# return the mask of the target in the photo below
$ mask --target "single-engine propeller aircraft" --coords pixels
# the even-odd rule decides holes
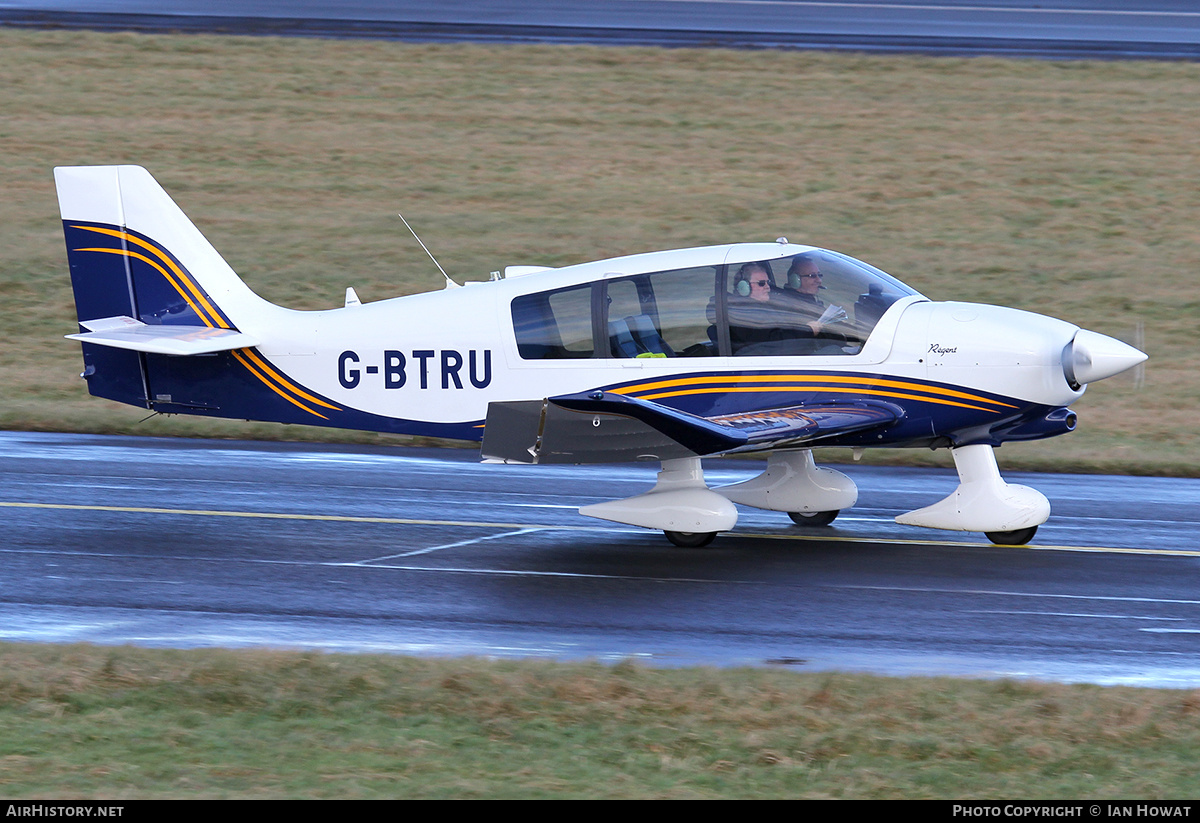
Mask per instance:
[[[835,251],[778,241],[659,251],[561,267],[513,266],[486,281],[424,293],[363,304],[349,287],[344,308],[296,311],[273,305],[252,292],[144,168],[135,166],[58,167],[55,174],[80,329],[86,378],[91,394],[163,413],[252,419],[480,441],[486,460],[526,463],[662,462],[656,485],[644,494],[580,508],[585,515],[662,531],[677,546],[702,546],[737,523],[737,504],[787,513],[799,525],[826,525],[858,499],[855,483],[843,473],[814,465],[813,446],[950,448],[960,482],[942,501],[895,518],[901,524],[984,533],[997,544],[1025,544],[1050,514],[1042,493],[1001,480],[993,447],[1071,432],[1077,421],[1068,405],[1082,396],[1086,385],[1140,364],[1147,356],[1120,341],[1047,316],[996,306],[930,300],[886,273]],[[747,481],[715,489],[705,485],[701,457],[769,450],[765,471]]]

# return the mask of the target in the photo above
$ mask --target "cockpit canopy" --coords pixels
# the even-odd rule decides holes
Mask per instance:
[[[709,357],[718,356],[852,356],[860,351],[879,319],[895,300],[918,293],[878,269],[834,251],[812,249],[769,258],[749,260],[738,259],[737,252],[748,247],[731,248],[728,262],[630,275],[613,273],[597,281],[523,295],[513,300],[511,310],[521,359]]]

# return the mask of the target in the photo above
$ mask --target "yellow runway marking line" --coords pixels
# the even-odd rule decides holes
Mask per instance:
[[[478,521],[459,521],[353,516],[213,510],[197,510],[164,508],[10,502],[0,501],[0,507],[126,513],[182,515],[220,517],[364,523],[403,525],[419,525],[522,529],[532,528],[572,530],[592,530],[603,527],[510,523]]]
[[[287,513],[176,509],[166,508],[37,503],[0,501],[0,508],[15,508],[220,517],[406,525],[448,526],[526,530],[591,531],[620,531],[630,533],[643,533],[636,528],[622,527],[617,524],[578,525],[419,519]],[[869,543],[900,545],[974,547],[993,546],[989,543],[965,541],[880,537],[857,537],[830,535],[790,534],[754,532],[727,532],[729,536],[782,540],[822,542]],[[1200,550],[1156,549],[1124,547],[1053,545],[1032,545],[1003,547],[1012,550],[1062,551],[1192,557],[1200,557]]]

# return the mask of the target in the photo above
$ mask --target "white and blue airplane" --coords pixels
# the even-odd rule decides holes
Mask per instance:
[[[901,524],[984,533],[998,544],[1026,544],[1049,515],[1051,506],[1041,492],[1002,481],[993,449],[1005,442],[1042,439],[1072,431],[1077,416],[1069,407],[1089,384],[1140,364],[1147,355],[1117,340],[1044,315],[987,305],[933,301],[870,265],[833,251],[779,240],[646,253],[561,267],[512,266],[478,282],[364,304],[349,287],[344,308],[304,312],[273,305],[251,291],[146,170],[137,166],[57,167],[55,174],[79,323],[86,379],[91,394],[159,412],[283,422],[480,441],[484,460],[525,463],[660,462],[657,483],[642,495],[580,508],[585,515],[662,531],[677,546],[702,546],[737,524],[737,504],[787,513],[800,526],[824,526],[857,501],[857,487],[846,474],[814,465],[812,447],[950,448],[960,482],[948,498],[895,518]],[[712,489],[704,482],[701,457],[770,451],[764,472],[744,482]]]

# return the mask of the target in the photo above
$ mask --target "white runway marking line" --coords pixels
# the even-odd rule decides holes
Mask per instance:
[[[568,572],[521,569],[502,569],[481,567],[425,566],[356,561],[270,560],[240,557],[215,559],[211,557],[169,555],[156,558],[189,562],[275,566],[312,567],[329,567],[453,574],[575,578],[582,579],[621,580],[637,582],[664,583],[697,583],[723,585],[768,585],[771,581],[735,580],[683,577],[647,577],[632,575]],[[12,550],[0,548],[0,553],[40,554],[97,557],[108,559],[145,560],[141,555],[89,552],[66,552],[50,550]]]
[[[165,585],[188,585],[189,581],[143,578],[94,577],[84,576],[50,575],[45,575],[46,580],[58,580],[76,583],[119,583]]]
[[[998,590],[956,589],[922,587],[876,586],[849,584],[833,585],[832,588],[856,589],[865,590],[964,595],[988,595],[1014,597],[1122,602],[1174,604],[1172,605],[1200,605],[1200,600],[1106,595],[1089,595],[1029,592]]]
[[[314,514],[230,511],[226,510],[208,510],[69,504],[35,503],[0,501],[0,507],[79,511],[91,511],[121,513],[150,514],[289,520],[411,525],[451,526],[514,529],[534,528],[550,530],[571,530],[582,531],[613,530],[602,525],[536,524],[478,521],[465,521]]]
[[[532,533],[542,532],[548,530],[541,527],[532,527],[507,531],[496,534],[483,536],[476,538],[461,540],[453,543],[436,546],[375,558],[370,560],[356,561],[348,565],[370,565],[398,558],[403,558],[426,554],[445,549],[456,548],[486,541]]]
[[[919,539],[882,536],[854,536],[746,532],[726,533],[732,535],[770,539],[830,542],[871,543],[891,545],[921,545],[953,547],[1002,549],[1006,551],[1017,551],[1021,550],[1132,554],[1163,556],[1195,557],[1200,556],[1200,550],[1162,549],[1101,546],[1076,546],[1056,544],[1033,544],[1018,546],[998,546],[982,539],[974,541],[943,539]]]
[[[586,580],[615,580],[642,583],[671,583],[706,584],[726,586],[751,585],[766,585],[767,581],[749,581],[680,577],[646,577],[631,575],[572,572],[557,572],[541,570],[457,567],[447,566],[419,566],[386,564],[380,563],[365,565],[357,563],[338,563],[322,562],[309,565],[351,567],[363,569],[405,571],[424,573],[440,573],[516,577],[533,577],[562,578]],[[244,561],[248,562],[275,562],[273,561]],[[291,565],[306,565],[298,562]]]
[[[964,613],[973,614],[989,614],[1038,616],[1107,619],[1134,620],[1169,622],[1182,622],[1189,619],[1181,617],[1164,617],[1158,616],[1091,613],[1056,612],[1046,611],[1007,610],[968,610]]]

